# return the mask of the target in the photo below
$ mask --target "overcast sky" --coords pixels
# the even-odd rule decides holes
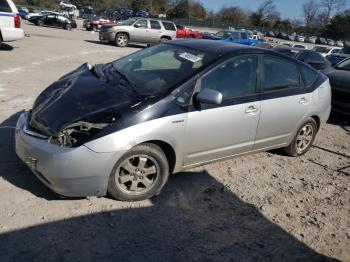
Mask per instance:
[[[257,8],[264,0],[201,0],[205,7],[216,11],[220,10],[222,6],[238,6],[244,9],[253,10]],[[297,18],[302,19],[302,7],[303,3],[307,2],[309,0],[274,0],[278,10],[283,18]],[[350,8],[350,0],[346,0],[347,4],[347,8]],[[319,2],[322,0],[315,0]]]

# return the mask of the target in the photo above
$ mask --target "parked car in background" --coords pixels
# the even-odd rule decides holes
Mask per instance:
[[[201,39],[203,38],[202,34],[197,31],[191,29],[185,26],[179,25],[177,25],[176,39],[177,38],[194,38]]]
[[[83,21],[83,27],[88,31],[98,31],[103,24],[116,24],[118,21],[116,19],[112,18],[104,18],[100,16],[97,16],[91,19],[87,19]]]
[[[220,31],[211,36],[212,37],[208,39],[215,40],[223,40],[229,38],[231,35],[232,31],[228,30],[224,30]]]
[[[175,39],[176,37],[176,26],[173,22],[169,21],[149,18],[132,18],[122,21],[115,25],[103,25],[100,30],[99,37],[100,41],[107,41],[112,44],[112,43],[119,47],[126,47],[129,42],[146,43],[146,44],[163,42]]]
[[[311,50],[315,51],[319,53],[325,57],[328,55],[337,53],[342,49],[338,47],[329,48],[331,47],[320,46],[316,46],[311,49]]]
[[[292,47],[297,48],[306,49],[308,48],[304,45],[300,44],[292,44]]]
[[[305,37],[301,35],[296,35],[294,39],[294,41],[300,42],[304,42],[305,41]]]
[[[198,40],[175,40],[138,51],[113,62],[92,67],[85,64],[61,78],[41,93],[35,101],[32,109],[21,114],[17,122],[15,134],[16,152],[19,157],[47,187],[59,194],[77,197],[110,195],[116,199],[125,201],[142,200],[159,194],[167,181],[170,173],[175,173],[194,166],[233,156],[281,148],[294,157],[301,156],[310,149],[319,129],[328,119],[331,108],[331,92],[328,79],[322,74],[301,62],[269,50],[228,44],[222,41]]]
[[[79,17],[83,19],[92,19],[95,15],[96,17],[96,12],[94,8],[90,6],[84,6],[79,8]]]
[[[326,39],[328,45],[332,46],[336,45],[335,44],[334,40],[330,39]]]
[[[336,41],[335,45],[336,43],[336,46],[340,47],[344,47],[344,43],[341,41]]]
[[[221,40],[218,41],[223,41],[229,43],[233,43],[245,45],[254,46],[263,42],[264,41],[258,40],[254,40],[256,39],[249,38],[247,31],[232,31],[230,36],[227,39]]]
[[[344,46],[339,52],[330,54],[325,57],[330,61],[332,65],[336,65],[337,64],[343,60],[350,56],[350,46]]]
[[[314,69],[319,70],[323,73],[326,72],[331,69],[331,63],[319,53],[312,50],[308,50],[303,48],[299,48],[284,46],[285,45],[280,45],[273,48],[274,51],[296,58],[296,59],[312,66]]]
[[[318,37],[316,40],[317,41],[314,43],[319,44],[327,45],[327,42],[325,38]]]
[[[313,36],[309,36],[307,37],[306,37],[304,41],[308,43],[312,43],[315,44],[317,39],[317,37]]]
[[[287,34],[282,32],[279,32],[277,35],[278,38],[286,40],[289,40],[289,38]]]
[[[268,32],[267,31],[265,35],[267,36],[265,37],[275,37],[275,33],[273,31],[269,31]]]
[[[6,42],[18,40],[24,37],[24,32],[21,28],[21,19],[17,9],[15,5],[12,1],[13,0],[0,0],[0,44],[1,46],[2,42]]]
[[[29,20],[33,17],[38,16],[44,16],[50,14],[52,14],[59,15],[60,13],[53,11],[47,10],[43,10],[45,11],[38,11],[30,12],[26,15],[26,19]]]
[[[201,32],[203,39],[213,39],[214,38],[215,34],[210,32]]]
[[[150,13],[144,10],[140,10],[136,12],[135,16],[137,17],[141,17],[146,18],[150,16],[149,14]]]
[[[335,66],[333,70],[330,71],[326,74],[329,78],[332,89],[332,110],[340,112],[346,114],[350,116],[350,57],[341,62]]]
[[[39,16],[35,16],[30,18],[29,21],[37,26],[49,26],[62,28],[68,30],[70,30],[77,27],[75,20],[69,18],[63,15],[51,14],[47,14],[49,15]]]
[[[18,11],[19,14],[22,19],[26,19],[26,15],[27,16],[29,12],[27,8],[23,7],[17,7]]]
[[[292,35],[288,35],[288,39],[286,40],[294,41],[294,38],[296,38]]]

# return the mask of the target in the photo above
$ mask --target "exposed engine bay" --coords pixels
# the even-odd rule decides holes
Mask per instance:
[[[76,147],[81,145],[88,141],[92,137],[109,124],[105,123],[91,123],[83,121],[79,121],[79,122],[72,124],[68,126],[63,130],[59,132],[57,136],[50,137],[50,143],[58,145],[64,147]]]

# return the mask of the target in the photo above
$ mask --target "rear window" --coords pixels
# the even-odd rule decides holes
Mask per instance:
[[[175,31],[176,31],[176,28],[174,24],[170,22],[162,22],[163,25],[166,30]]]
[[[0,12],[7,12],[12,13],[11,7],[9,5],[7,1],[8,0],[0,0]]]

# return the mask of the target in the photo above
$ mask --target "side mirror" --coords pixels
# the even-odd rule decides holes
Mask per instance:
[[[138,24],[134,24],[135,29],[136,28],[140,28],[140,25]]]
[[[218,105],[222,103],[222,94],[219,92],[215,90],[211,89],[203,89],[205,90],[201,90],[195,97],[195,101],[200,103],[213,104]]]

